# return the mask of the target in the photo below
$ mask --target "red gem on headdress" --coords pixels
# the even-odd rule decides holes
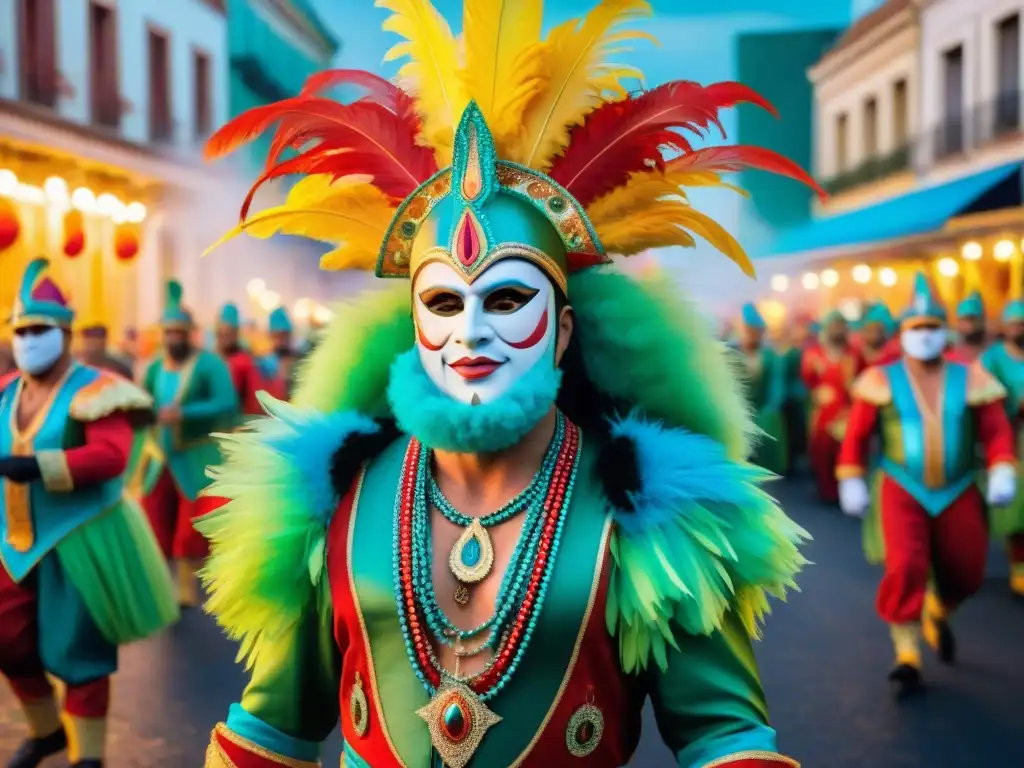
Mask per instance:
[[[468,210],[460,223],[460,228],[456,240],[456,254],[462,264],[468,267],[475,263],[480,254],[481,246],[480,237],[472,220],[472,215]]]

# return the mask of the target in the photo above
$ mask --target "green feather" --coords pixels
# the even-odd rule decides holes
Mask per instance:
[[[48,259],[40,257],[33,260],[27,266],[23,275],[19,293],[20,301],[22,305],[27,307],[31,302],[32,298],[32,292],[39,280],[49,267],[49,263]]]
[[[183,286],[178,280],[169,280],[166,286],[166,309],[177,309],[181,308],[183,296]]]

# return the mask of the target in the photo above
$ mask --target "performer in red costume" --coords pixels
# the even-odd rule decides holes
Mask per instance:
[[[866,478],[871,440],[877,431],[883,436],[879,509],[885,571],[877,595],[877,612],[890,626],[896,659],[890,678],[898,695],[914,692],[921,687],[920,636],[938,653],[940,661],[951,663],[956,655],[955,641],[948,622],[949,614],[982,585],[988,546],[985,501],[976,484],[979,443],[988,469],[987,500],[996,505],[1008,503],[1014,496],[1016,480],[1014,438],[1004,409],[1005,389],[978,364],[967,365],[944,359],[946,344],[946,313],[923,276],[918,274],[912,305],[901,321],[902,361],[868,369],[853,385],[854,400],[836,474],[840,481],[841,506],[846,513],[860,517],[870,504]]]
[[[823,320],[818,344],[804,352],[801,369],[804,382],[808,388],[811,406],[809,441],[808,449],[819,497],[823,502],[834,503],[839,500],[835,471],[841,441],[845,431],[850,402],[849,388],[864,366],[863,359],[849,342],[847,320],[837,311],[832,311]]]
[[[254,357],[251,352],[243,347],[240,340],[240,314],[236,305],[229,303],[222,307],[216,328],[218,352],[227,363],[243,414],[258,415],[264,413],[255,395],[260,388],[261,376]]]

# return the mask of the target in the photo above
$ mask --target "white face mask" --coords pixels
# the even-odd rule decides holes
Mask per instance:
[[[901,331],[901,346],[906,355],[916,360],[925,361],[935,360],[943,354],[947,345],[947,330],[943,328],[918,328]]]
[[[554,365],[553,353],[556,324],[555,293],[552,284],[540,269],[524,260],[506,259],[496,263],[468,284],[453,267],[441,262],[429,262],[417,274],[413,288],[418,351],[423,368],[438,387],[454,399],[464,403],[491,402],[498,398],[520,377],[547,355]]]
[[[18,369],[26,374],[35,376],[46,372],[57,362],[64,350],[64,331],[60,328],[54,327],[37,334],[15,334],[12,343],[13,354]]]

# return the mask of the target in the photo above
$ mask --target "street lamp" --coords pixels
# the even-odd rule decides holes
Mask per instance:
[[[853,267],[852,274],[854,281],[860,284],[865,284],[871,281],[872,274],[871,267],[866,264],[860,264]]]
[[[973,241],[969,241],[963,245],[961,253],[965,260],[974,261],[980,260],[983,255],[983,248],[980,243]]]
[[[785,275],[776,275],[771,278],[771,287],[775,292],[782,293],[788,289],[789,283],[789,278]]]
[[[944,257],[938,261],[937,267],[940,274],[951,279],[959,274],[960,268],[959,264],[955,259],[948,257]]]
[[[837,271],[833,269],[826,269],[821,274],[821,283],[827,287],[832,288],[838,285],[839,279],[839,275]]]

